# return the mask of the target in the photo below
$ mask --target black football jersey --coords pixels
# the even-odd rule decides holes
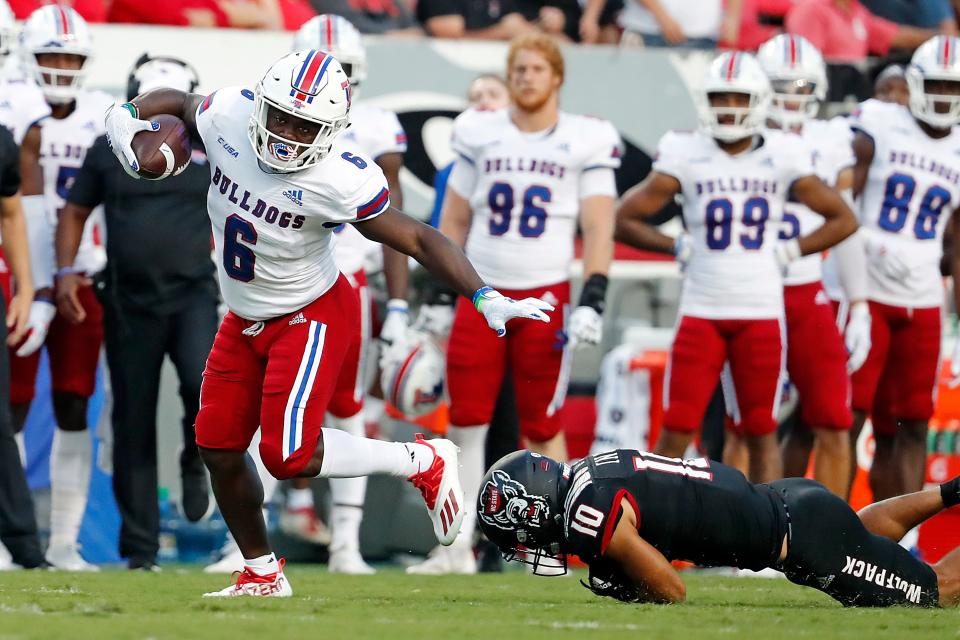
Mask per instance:
[[[777,561],[787,526],[787,517],[782,501],[768,486],[751,484],[738,470],[703,458],[683,460],[632,450],[624,449],[586,457],[572,467],[569,488],[564,505],[564,529],[568,552],[576,554],[588,563],[603,555],[621,515],[621,501],[626,498],[639,516],[639,535],[670,560],[687,560],[702,566],[733,566],[756,570],[773,565]]]

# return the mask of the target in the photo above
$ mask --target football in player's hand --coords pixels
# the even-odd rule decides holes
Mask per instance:
[[[158,180],[179,174],[186,168],[191,159],[192,147],[186,124],[177,116],[162,114],[150,119],[160,125],[157,131],[143,131],[136,133],[132,140],[132,148],[140,165],[138,173],[141,177],[152,180]]]

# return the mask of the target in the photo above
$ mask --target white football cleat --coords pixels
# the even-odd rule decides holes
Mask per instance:
[[[447,547],[439,546],[434,548],[429,554],[426,560],[421,563],[407,567],[406,573],[413,575],[472,575],[477,573],[477,562],[471,547],[466,544],[460,544]]]
[[[230,574],[244,571],[244,557],[234,541],[230,537],[222,550],[222,557],[217,561],[204,567],[203,572],[210,574]]]
[[[101,571],[99,567],[84,560],[80,555],[78,545],[68,545],[50,546],[46,553],[46,560],[54,569],[73,572],[96,572]]]
[[[372,575],[376,574],[376,570],[366,563],[357,549],[350,547],[345,547],[337,550],[331,550],[328,565],[328,569],[330,573],[336,573],[352,575]]]
[[[421,434],[417,434],[415,443],[432,448],[435,458],[429,468],[414,474],[407,478],[422,494],[430,515],[438,541],[445,546],[451,545],[457,537],[465,514],[463,493],[459,478],[458,447],[448,440],[444,439],[426,440]]]
[[[239,575],[235,584],[219,591],[205,593],[202,597],[209,598],[250,596],[255,597],[289,597],[293,595],[292,589],[283,572],[286,559],[280,558],[278,562],[279,568],[276,573],[261,576],[253,572],[251,568],[245,566]]]
[[[331,532],[318,516],[312,506],[296,509],[283,508],[280,519],[280,528],[286,534],[313,544],[322,545],[329,545],[331,541]]]

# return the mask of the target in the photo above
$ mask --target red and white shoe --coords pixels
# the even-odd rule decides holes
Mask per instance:
[[[279,569],[276,573],[261,576],[253,572],[251,568],[247,566],[239,573],[236,584],[219,591],[205,593],[202,597],[236,597],[243,596],[266,597],[289,597],[293,595],[292,589],[283,572],[285,558],[278,559]]]
[[[429,468],[406,478],[422,493],[438,540],[444,546],[452,545],[457,536],[465,514],[463,493],[459,478],[459,465],[458,458],[459,448],[450,441],[445,439],[426,440],[421,434],[417,434],[415,443],[432,448],[435,458]]]

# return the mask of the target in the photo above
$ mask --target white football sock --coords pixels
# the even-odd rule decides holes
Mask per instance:
[[[448,438],[460,448],[460,479],[464,494],[465,510],[462,526],[455,542],[456,545],[466,544],[472,546],[474,530],[476,523],[476,506],[480,490],[481,482],[485,472],[485,446],[489,425],[483,425],[463,427],[450,426],[448,430]]]
[[[286,504],[286,509],[291,510],[312,509],[314,506],[313,490],[309,487],[304,489],[290,488],[287,493]]]
[[[337,429],[322,428],[322,434],[324,450],[322,466],[318,477],[339,478],[365,476],[376,474],[386,474],[405,478],[427,469],[432,465],[434,457],[432,448],[422,444],[387,442],[354,436]]]
[[[346,478],[330,478],[330,488],[333,505],[331,512],[332,536],[331,549],[352,548],[359,549],[359,533],[362,520],[367,481],[365,476]],[[360,437],[365,433],[363,410],[353,416],[345,418],[340,418],[327,414],[327,424],[350,435]]]
[[[251,559],[244,558],[244,565],[257,575],[262,576],[278,573],[281,569],[274,553]]]
[[[22,466],[26,467],[26,454],[24,433],[22,431],[15,434],[14,437],[18,448],[21,464]]]
[[[92,466],[92,445],[90,435],[87,431],[67,431],[57,428],[54,433],[50,463],[51,493],[51,509],[50,522],[51,530],[50,547],[76,544],[82,519],[85,511]]]

